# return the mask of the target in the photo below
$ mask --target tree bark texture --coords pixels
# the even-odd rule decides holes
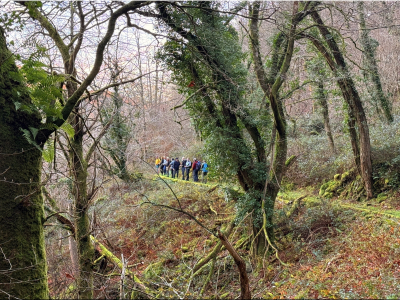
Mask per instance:
[[[367,194],[367,198],[373,198],[372,166],[371,155],[371,150],[368,124],[362,103],[357,90],[349,72],[343,56],[333,36],[324,24],[317,11],[313,11],[311,15],[318,28],[321,35],[325,41],[330,51],[328,52],[323,45],[318,42],[315,38],[311,40],[327,61],[332,70],[337,77],[337,82],[347,103],[354,114],[357,123],[359,134],[360,157],[361,175],[363,179],[365,188]]]
[[[0,27],[0,172],[1,176],[0,185],[0,249],[1,253],[0,264],[0,288],[3,292],[0,297],[12,297],[27,299],[45,299],[49,297],[43,227],[44,214],[40,183],[42,153],[23,136],[21,129],[29,130],[29,127],[39,128],[41,119],[39,114],[16,109],[16,102],[28,105],[32,103],[25,87],[20,83],[10,78],[10,72],[18,73],[18,71],[11,53],[7,50],[3,29]]]
[[[335,147],[333,138],[330,125],[329,114],[327,98],[324,91],[324,86],[322,81],[321,81],[317,83],[317,92],[316,90],[319,105],[321,106],[322,114],[324,122],[324,127],[329,143],[332,153],[335,153]]]

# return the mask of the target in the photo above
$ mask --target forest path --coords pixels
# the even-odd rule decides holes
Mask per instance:
[[[392,209],[386,209],[379,207],[373,206],[373,204],[368,202],[361,204],[350,203],[345,200],[334,199],[333,202],[344,208],[356,210],[365,212],[373,214],[377,214],[393,218],[400,219],[400,210]],[[281,201],[287,204],[296,199],[305,196],[305,198],[301,200],[307,203],[316,203],[322,201],[322,198],[311,195],[305,191],[301,190],[297,190],[290,192],[279,192],[277,200]],[[208,187],[211,189],[217,188],[219,186],[224,186],[223,184],[209,183],[205,184],[200,182],[187,181],[179,179],[175,179],[170,177],[164,176],[159,176],[155,175],[154,180],[158,178],[167,182],[183,182],[189,185],[198,185]],[[290,199],[283,199],[288,198]]]

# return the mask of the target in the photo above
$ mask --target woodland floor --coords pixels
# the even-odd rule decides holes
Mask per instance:
[[[253,257],[250,253],[250,219],[246,218],[235,228],[229,238],[246,261],[253,298],[377,298],[396,299],[400,297],[400,232],[399,227],[400,211],[396,201],[379,203],[374,200],[368,202],[340,201],[336,199],[325,200],[318,197],[318,190],[308,188],[280,193],[276,204],[277,242],[281,264],[273,253],[264,257]],[[224,249],[219,253],[210,282],[206,284],[202,295],[201,291],[211,268],[210,264],[194,277],[192,271],[197,262],[211,252],[218,240],[197,224],[187,215],[158,205],[166,205],[184,210],[197,218],[205,227],[212,229],[221,226],[223,230],[235,215],[234,201],[227,201],[227,188],[211,184],[207,185],[168,179],[147,178],[134,189],[121,186],[110,186],[104,196],[95,204],[99,220],[108,220],[97,225],[102,229],[96,236],[118,257],[128,258],[130,269],[147,285],[158,293],[158,298],[194,298],[235,299],[240,295],[238,272],[232,259]],[[119,277],[108,280],[108,289],[102,289],[105,283],[99,283],[96,298],[112,297],[111,289],[117,289]],[[298,211],[289,218],[285,215],[294,200],[306,194]]]

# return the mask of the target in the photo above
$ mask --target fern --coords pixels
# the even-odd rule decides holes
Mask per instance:
[[[56,125],[52,123],[44,123],[46,124],[42,124],[40,127],[40,129],[45,129],[53,131],[53,130],[57,130],[59,127]]]
[[[61,129],[67,134],[69,138],[73,138],[75,133],[74,129],[71,124],[70,124],[66,122],[59,128]]]
[[[29,127],[29,129],[32,134],[33,140],[35,140],[38,132],[39,132],[39,129],[33,127]]]
[[[28,143],[34,146],[40,151],[42,151],[41,147],[35,141],[31,131],[26,129],[20,128],[20,129],[23,133],[24,138],[28,141]],[[37,131],[39,130],[37,129],[36,129]],[[31,126],[30,129],[32,128]],[[34,127],[33,129],[35,129]],[[37,132],[36,133],[37,135]]]
[[[42,156],[45,161],[49,163],[50,163],[54,160],[55,154],[54,142],[50,139],[46,142],[46,143],[44,148],[42,152]]]

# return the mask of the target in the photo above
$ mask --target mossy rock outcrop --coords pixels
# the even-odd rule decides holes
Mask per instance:
[[[340,181],[334,180],[330,181],[329,181],[321,186],[319,193],[320,196],[327,198],[332,198],[337,189],[341,186]]]
[[[340,195],[346,197],[350,195],[351,194],[353,194],[348,187],[348,183],[351,182],[352,178],[354,178],[355,172],[352,170],[345,172],[342,174],[338,174],[334,175],[334,179],[323,184],[320,188],[319,195],[325,198],[329,199],[335,196],[339,196]],[[359,185],[356,185],[357,188],[359,188]],[[360,192],[359,190],[358,193]]]
[[[357,171],[353,169],[340,174],[335,174],[333,180],[324,183],[320,188],[319,195],[325,198],[329,199],[337,196],[342,198],[351,199],[359,201],[364,201],[366,198],[366,194],[364,185],[361,176],[357,175]],[[388,198],[387,194],[390,187],[390,180],[394,181],[397,177],[392,180],[385,177],[380,177],[376,176],[374,179],[374,189],[375,193],[379,193],[377,197],[378,204],[384,201]],[[375,175],[379,175],[377,171]]]

